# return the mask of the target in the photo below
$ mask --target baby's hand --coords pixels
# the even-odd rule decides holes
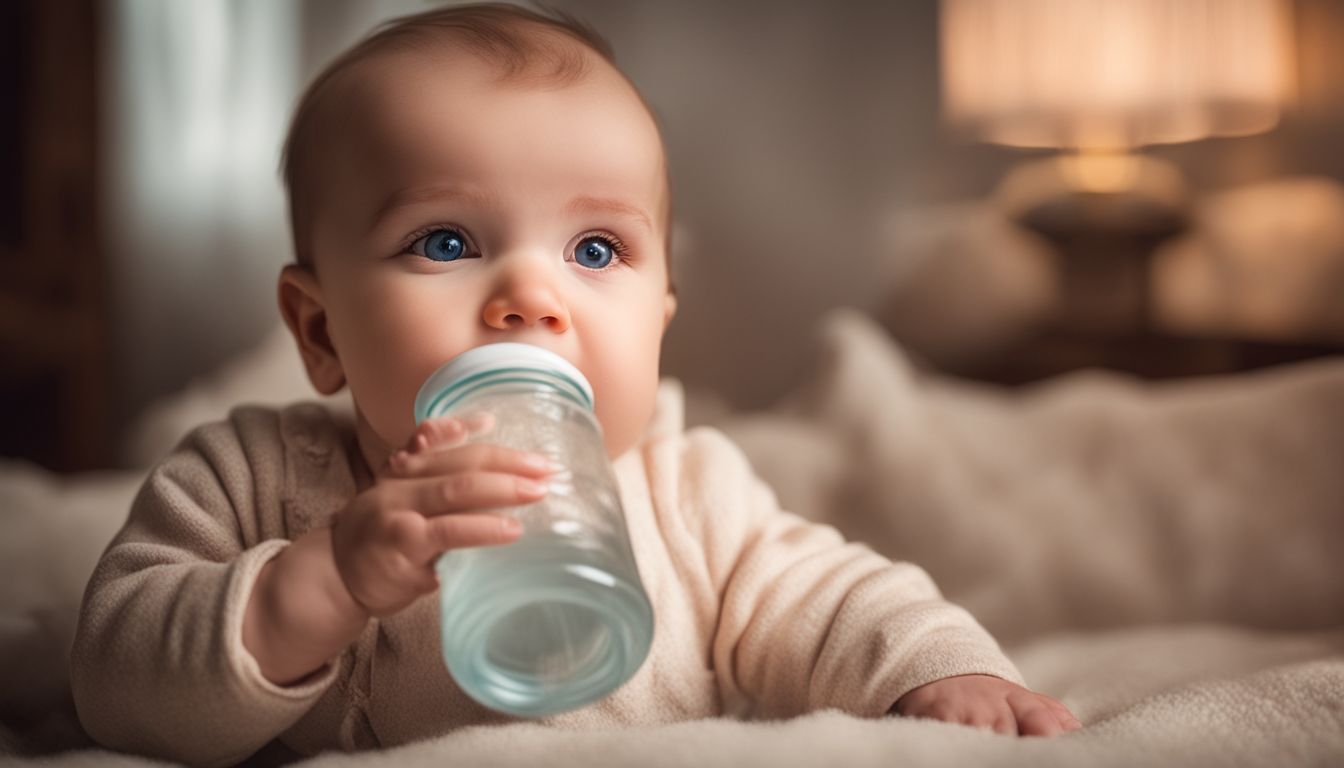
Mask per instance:
[[[436,557],[447,549],[511,543],[521,534],[521,526],[516,519],[481,511],[533,502],[547,493],[542,481],[553,469],[547,458],[485,443],[463,444],[469,433],[489,427],[482,422],[466,423],[453,417],[424,421],[411,437],[405,449],[395,452],[377,475],[374,485],[353,499],[336,518],[332,527],[332,549],[337,569],[351,596],[373,616],[390,616],[439,586],[433,567]]]
[[[1051,736],[1081,728],[1081,724],[1064,705],[1054,699],[998,678],[986,675],[963,675],[938,680],[908,691],[893,706],[892,711],[903,716],[930,718],[988,729],[1004,734]]]

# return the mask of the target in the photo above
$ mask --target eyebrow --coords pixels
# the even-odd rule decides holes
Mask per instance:
[[[480,207],[486,207],[498,203],[498,198],[482,191],[457,185],[433,185],[400,191],[390,196],[376,211],[371,222],[371,227],[375,226],[394,210],[416,204],[436,200],[453,200]],[[567,215],[598,214],[614,214],[634,221],[650,232],[655,231],[647,213],[640,207],[618,199],[589,196],[578,196],[571,200],[562,211]]]
[[[602,213],[618,215],[631,219],[642,225],[648,232],[653,232],[652,222],[644,210],[639,207],[617,199],[582,196],[573,199],[565,208],[565,214],[593,214]]]
[[[474,205],[478,207],[486,207],[497,200],[493,196],[477,190],[457,185],[432,185],[400,191],[392,195],[377,209],[370,223],[371,227],[378,225],[388,214],[397,209],[433,200],[454,200]]]

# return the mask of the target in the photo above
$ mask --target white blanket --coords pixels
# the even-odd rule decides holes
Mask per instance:
[[[1001,638],[1033,687],[1061,698],[1085,722],[1085,729],[1058,739],[1009,738],[933,721],[864,721],[827,711],[780,723],[706,721],[614,731],[565,732],[525,724],[464,730],[439,739],[372,754],[318,756],[308,764],[462,765],[967,765],[1341,765],[1344,756],[1344,361],[1328,361],[1233,377],[1159,385],[1088,373],[1015,393],[919,376],[885,335],[861,315],[841,312],[822,325],[819,358],[808,381],[777,407],[756,414],[732,414],[703,401],[698,412],[736,438],[788,508],[831,522],[889,555],[917,561]],[[64,663],[83,580],[121,519],[140,478],[138,472],[60,479],[21,465],[0,465],[0,752],[85,747],[64,691]],[[140,764],[144,761],[94,750],[64,753],[56,764]],[[234,390],[210,401],[217,408],[253,394]]]

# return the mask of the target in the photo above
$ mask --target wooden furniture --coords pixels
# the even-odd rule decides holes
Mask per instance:
[[[1026,384],[1084,368],[1102,368],[1154,379],[1226,374],[1329,355],[1344,355],[1344,344],[1302,339],[1275,340],[1178,333],[1162,327],[1154,320],[1151,262],[1154,250],[1165,240],[1184,231],[1188,222],[1181,207],[1163,205],[1141,196],[1077,194],[1053,198],[1047,203],[1021,212],[1019,223],[1045,237],[1054,246],[1061,299],[1052,317],[1035,334],[989,357],[947,372],[962,376],[1007,385]]]
[[[25,458],[58,470],[81,470],[110,465],[116,378],[113,373],[109,316],[112,288],[98,217],[98,80],[100,60],[99,19],[102,6],[95,0],[17,0],[0,4],[0,455]]]
[[[1109,336],[1057,331],[1042,333],[993,357],[946,372],[963,377],[1003,385],[1029,384],[1072,371],[1092,368],[1123,372],[1149,379],[1164,379],[1225,374],[1322,357],[1344,355],[1344,346],[1318,343],[1275,342],[1229,337],[1195,337],[1153,331]]]

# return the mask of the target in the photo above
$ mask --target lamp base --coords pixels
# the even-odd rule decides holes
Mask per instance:
[[[1073,155],[1026,163],[1008,174],[994,195],[1008,217],[1046,238],[1054,247],[1059,288],[1052,325],[1087,333],[1135,333],[1147,329],[1151,322],[1151,263],[1153,251],[1161,242],[1185,229],[1188,223],[1188,198],[1179,171],[1168,163],[1132,154],[1109,155]]]

